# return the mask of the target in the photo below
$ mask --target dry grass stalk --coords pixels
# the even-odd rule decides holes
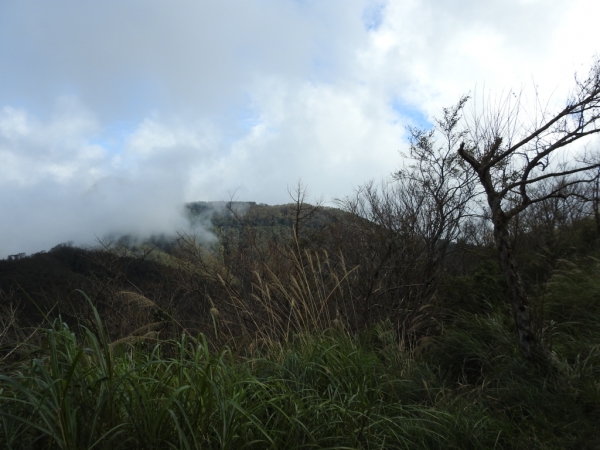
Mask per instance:
[[[134,292],[126,291],[119,291],[117,294],[118,297],[126,303],[130,305],[142,307],[147,308],[158,308],[155,302],[140,294]]]

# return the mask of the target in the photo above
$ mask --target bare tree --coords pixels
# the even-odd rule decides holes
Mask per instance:
[[[410,128],[410,155],[406,157],[407,164],[392,175],[392,180],[376,186],[371,182],[359,188],[355,196],[339,201],[340,206],[351,214],[343,238],[344,257],[352,264],[359,267],[355,288],[359,295],[357,308],[366,324],[384,317],[392,318],[398,327],[398,333],[402,340],[411,340],[415,323],[422,319],[424,307],[432,302],[438,287],[437,281],[452,245],[459,237],[462,220],[468,212],[468,206],[474,193],[474,176],[455,151],[466,132],[456,131],[465,99],[454,107],[445,109],[443,117],[437,121],[436,129],[424,131],[417,128]],[[438,134],[442,136],[441,143],[435,138]]]
[[[594,169],[600,166],[597,160],[585,154],[575,155],[575,144],[600,131],[600,60],[596,60],[585,80],[575,77],[575,87],[564,108],[556,112],[549,112],[542,107],[536,94],[535,111],[525,111],[521,96],[511,93],[494,107],[484,108],[480,114],[474,113],[463,129],[468,132],[456,152],[471,168],[476,175],[489,208],[500,265],[506,281],[522,354],[531,359],[533,348],[538,341],[532,329],[527,296],[516,267],[509,235],[511,221],[530,206],[555,198],[565,198],[578,191],[570,188],[578,184],[593,181],[595,177]],[[523,112],[528,112],[529,121],[522,120]]]

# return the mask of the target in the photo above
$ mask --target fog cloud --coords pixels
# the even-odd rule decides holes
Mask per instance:
[[[65,241],[92,245],[97,236],[121,232],[150,233],[172,232],[187,226],[181,207],[187,201],[240,199],[268,203],[287,203],[287,187],[301,178],[315,196],[342,197],[367,179],[384,177],[400,164],[399,150],[406,150],[405,125],[427,125],[440,110],[468,92],[539,87],[541,94],[560,104],[571,85],[574,71],[584,70],[598,50],[600,30],[595,23],[600,7],[587,1],[498,0],[486,2],[471,0],[412,0],[399,2],[371,0],[323,0],[125,1],[85,2],[66,0],[51,2],[6,0],[0,4],[0,255],[39,251]]]

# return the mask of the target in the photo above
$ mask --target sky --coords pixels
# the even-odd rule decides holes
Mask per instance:
[[[323,198],[326,205],[353,193],[360,184],[385,177],[402,164],[401,152],[408,152],[406,126],[429,127],[444,107],[456,103],[462,94],[478,92],[538,91],[552,105],[563,102],[573,85],[574,72],[585,73],[600,50],[600,3],[592,0],[240,0],[106,0],[99,2],[76,0],[3,0],[0,4],[0,259],[12,254],[43,251],[66,241],[89,246],[110,233],[172,233],[188,226],[181,212],[184,202],[234,200],[276,204],[289,202],[288,190],[300,180],[309,187],[311,199]]]

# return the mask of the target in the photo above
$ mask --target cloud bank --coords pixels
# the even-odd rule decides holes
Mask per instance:
[[[287,187],[301,178],[314,195],[330,200],[350,194],[354,187],[370,179],[384,177],[400,164],[399,150],[406,150],[405,125],[427,126],[438,112],[467,92],[529,89],[537,84],[542,95],[558,103],[567,95],[575,71],[584,71],[598,49],[600,30],[593,21],[600,9],[588,1],[476,0],[411,0],[403,2],[367,0],[314,0],[134,1],[81,2],[73,0],[19,2],[8,0],[0,4],[0,232],[0,256],[44,250],[65,241],[92,245],[96,238],[112,232],[167,233],[187,226],[180,209],[186,201],[240,199],[274,204],[287,202]]]

